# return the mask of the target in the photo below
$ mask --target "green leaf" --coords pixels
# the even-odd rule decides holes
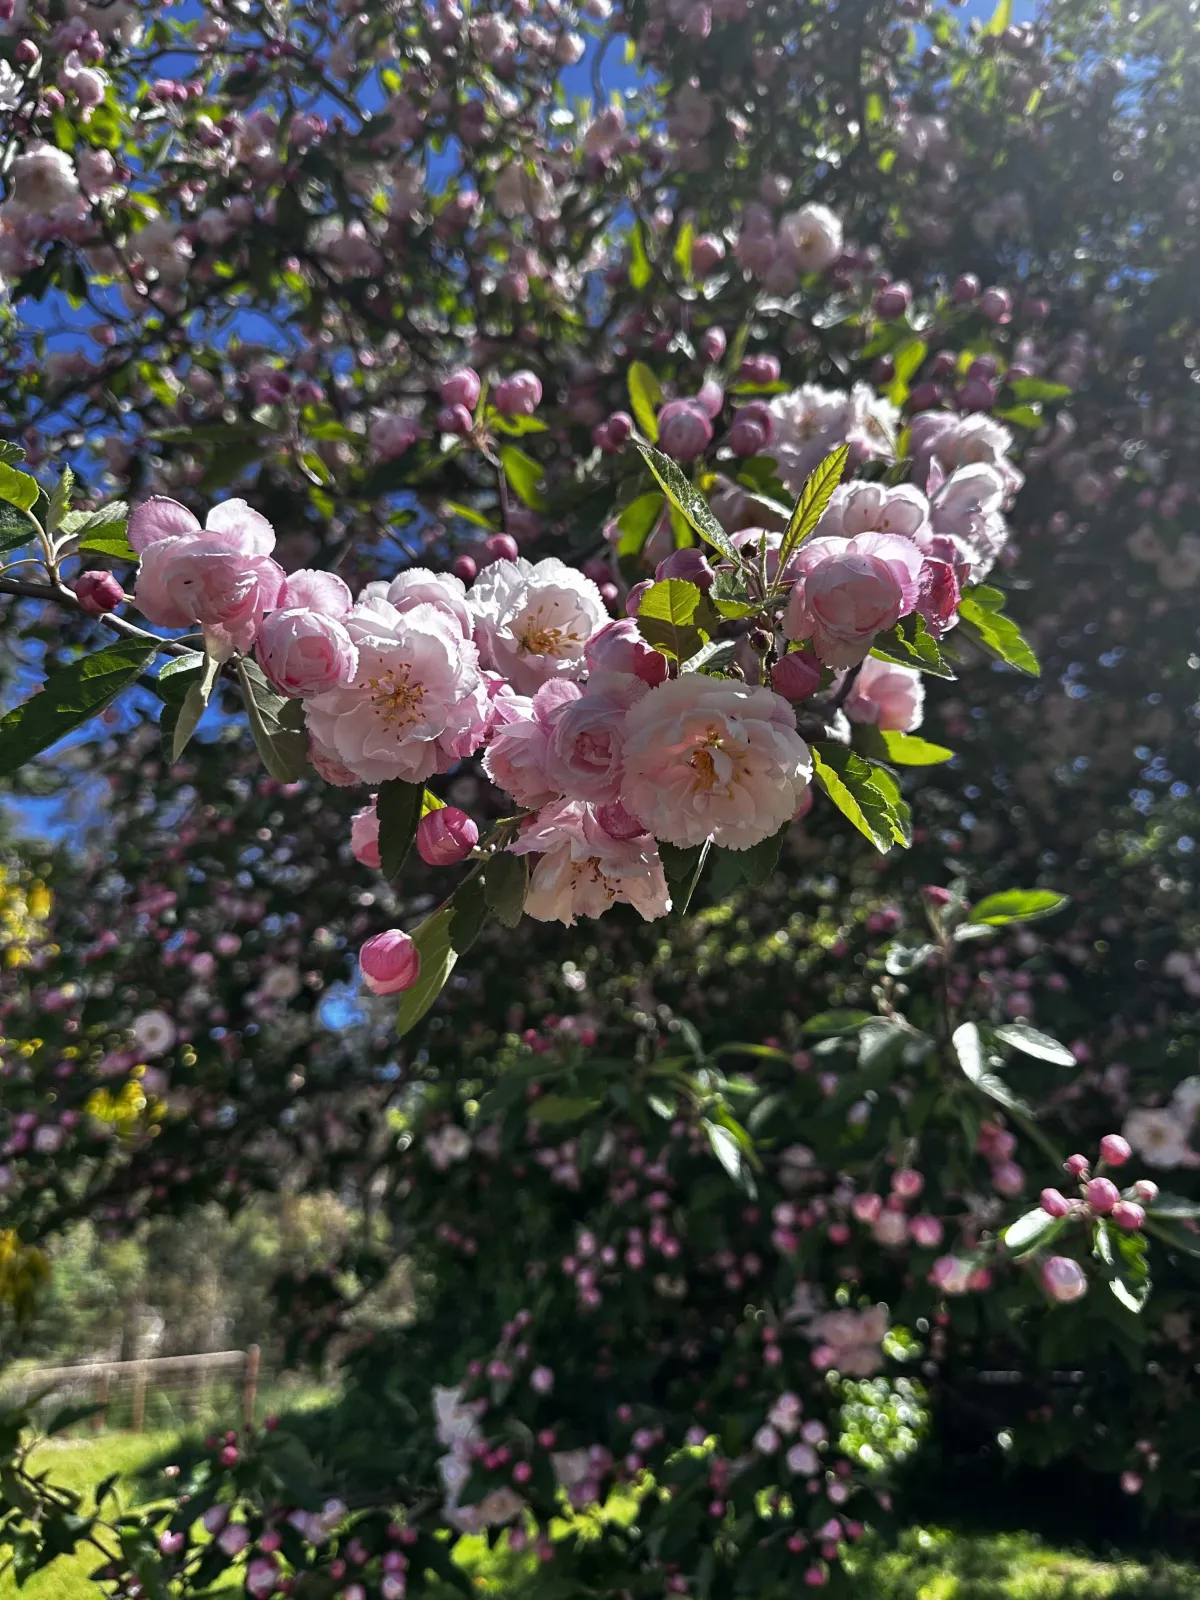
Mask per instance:
[[[0,501],[0,554],[23,547],[35,537],[35,527],[27,516],[16,507]]]
[[[196,729],[208,704],[222,664],[221,658],[217,655],[206,651],[202,659],[201,670],[190,682],[176,716],[172,733],[170,758],[172,762],[178,761]]]
[[[1022,402],[1040,402],[1064,398],[1072,392],[1068,385],[1036,377],[1026,377],[1010,381],[1008,386],[1015,397]]]
[[[867,1024],[875,1019],[873,1015],[864,1011],[849,1009],[837,1009],[819,1014],[802,1024],[802,1032],[825,1035],[848,1035],[857,1032]]]
[[[996,8],[988,22],[982,30],[983,34],[995,37],[1001,36],[1011,24],[1012,14],[1012,0],[999,0]]]
[[[988,653],[1032,676],[1039,676],[1041,668],[1036,656],[1021,634],[1017,626],[1003,611],[1005,597],[1002,591],[980,584],[964,592],[959,608],[960,625],[968,636]]]
[[[630,234],[631,258],[629,269],[629,281],[632,288],[639,291],[648,285],[653,275],[653,270],[646,249],[643,227],[639,219],[634,226]]]
[[[658,438],[657,411],[662,402],[662,389],[653,371],[644,362],[636,361],[630,365],[627,377],[627,384],[632,410],[640,430],[651,443],[656,443]]]
[[[719,550],[738,568],[741,564],[739,553],[702,496],[670,458],[637,441],[636,447],[668,498],[700,536]]]
[[[70,508],[70,498],[75,484],[75,475],[70,466],[64,466],[61,476],[50,494],[44,525],[45,531],[49,533],[56,531]]]
[[[998,1026],[994,1030],[996,1037],[1026,1055],[1058,1065],[1073,1066],[1077,1064],[1072,1052],[1055,1039],[1023,1023],[1012,1023]]]
[[[302,702],[278,695],[255,662],[242,657],[237,663],[237,672],[242,686],[251,732],[257,749],[270,775],[280,782],[295,782],[308,771],[308,741]]]
[[[472,507],[450,500],[445,500],[440,503],[440,515],[451,516],[461,519],[490,533],[497,532],[497,524],[483,513]]]
[[[617,525],[621,535],[617,552],[620,559],[639,557],[647,540],[667,504],[661,493],[649,492],[639,496],[622,511],[617,520]]]
[[[157,643],[123,639],[48,675],[41,691],[0,719],[0,775],[7,776],[103,710],[127,686],[141,674],[157,652]]]
[[[493,911],[501,924],[509,929],[517,927],[522,918],[528,886],[528,858],[515,856],[507,851],[498,851],[489,861],[484,872],[484,884],[488,907]]]
[[[1026,1254],[1031,1250],[1046,1244],[1064,1228],[1068,1219],[1054,1217],[1039,1207],[1025,1213],[1002,1232],[1001,1238],[1007,1249],[1015,1256]]]
[[[893,843],[905,843],[908,835],[908,806],[900,800],[895,783],[886,772],[858,754],[839,744],[823,742],[811,747],[815,779],[821,788],[858,830],[882,853],[886,853]]]
[[[381,870],[386,878],[393,880],[399,876],[415,840],[423,805],[424,785],[396,779],[384,782],[377,791],[376,810],[379,823],[379,847]]]
[[[784,840],[791,822],[785,824],[774,834],[745,850],[716,849],[712,886],[713,893],[719,898],[731,892],[742,882],[752,887],[760,887],[775,872]]]
[[[16,466],[26,458],[26,451],[24,447],[12,441],[0,441],[0,463],[11,467]]]
[[[921,366],[926,356],[928,347],[923,339],[913,338],[900,345],[893,354],[894,376],[885,392],[888,399],[893,405],[902,406],[910,393],[910,380]]]
[[[782,574],[798,546],[814,531],[834,491],[842,479],[849,452],[848,444],[839,446],[822,461],[807,478],[791,514],[781,545],[778,560],[778,571]]]
[[[1034,405],[1024,405],[1009,408],[997,409],[994,414],[998,418],[1024,428],[1031,429],[1038,429],[1043,422],[1040,406]]]
[[[0,500],[17,507],[24,512],[32,511],[41,491],[36,479],[27,473],[17,471],[6,463],[0,463]]]
[[[988,1066],[979,1030],[976,1024],[968,1022],[960,1025],[954,1032],[951,1041],[961,1069],[970,1082],[982,1093],[999,1104],[1026,1117],[1032,1117],[1033,1113]]]
[[[761,607],[749,601],[748,591],[738,574],[718,569],[708,596],[721,616],[733,620],[739,620],[755,614]]]
[[[190,652],[165,662],[152,684],[162,703],[158,724],[164,759],[171,762],[176,726],[189,690],[204,669],[205,657],[201,652]]]
[[[486,915],[483,885],[476,877],[460,887],[449,904],[428,918],[411,934],[421,958],[421,967],[417,983],[401,995],[397,1017],[397,1034],[402,1036],[409,1032],[428,1012],[449,978],[459,958],[474,940]]]
[[[716,1157],[726,1172],[748,1197],[755,1198],[756,1188],[749,1162],[740,1142],[733,1131],[728,1127],[708,1119],[702,1119],[702,1126]]]
[[[1160,1193],[1152,1204],[1147,1207],[1147,1214],[1157,1219],[1173,1219],[1186,1220],[1200,1218],[1200,1202],[1180,1196],[1167,1193]],[[1200,1249],[1200,1233],[1195,1241]]]
[[[1145,1223],[1146,1230],[1165,1244],[1167,1248],[1200,1259],[1200,1234],[1193,1234],[1182,1228],[1160,1219],[1149,1213]]]
[[[511,437],[520,437],[528,434],[547,431],[548,424],[542,420],[534,417],[518,416],[503,416],[493,408],[489,407],[486,414],[487,425],[490,431],[499,432]]]
[[[953,758],[954,752],[950,749],[913,735],[890,730],[879,730],[879,736],[884,748],[885,759],[902,766],[929,766],[943,763]]]
[[[539,486],[544,476],[541,466],[532,458],[515,445],[504,445],[500,451],[501,461],[507,480],[524,504],[532,510],[542,511],[546,510],[547,502]]]
[[[695,227],[693,221],[687,220],[681,227],[673,252],[673,259],[686,283],[692,282],[692,250],[695,238]]]
[[[599,1109],[603,1102],[596,1099],[548,1094],[533,1101],[528,1108],[528,1116],[534,1121],[545,1124],[559,1124],[577,1120]]]
[[[953,681],[956,676],[945,660],[936,641],[928,630],[922,616],[915,612],[900,620],[892,629],[876,636],[871,653],[876,658],[911,667],[930,675]]]
[[[685,661],[694,656],[709,639],[717,621],[698,586],[687,580],[673,578],[654,583],[645,593],[640,604],[636,620],[639,632],[652,647],[679,661]]]
[[[686,913],[710,851],[712,841],[706,840],[703,844],[686,848],[678,847],[660,840],[659,851],[666,880],[671,892],[672,908],[679,916]]]
[[[730,664],[736,652],[738,641],[733,639],[727,640],[711,640],[680,665],[680,674],[709,670],[715,668],[723,669]]]
[[[1036,920],[1055,913],[1068,903],[1068,896],[1053,891],[1036,889],[1003,891],[986,897],[971,908],[970,922],[1000,927],[1014,922]]]
[[[127,522],[123,519],[105,525],[81,539],[76,547],[79,552],[94,552],[111,558],[137,562],[139,558],[126,537]]]

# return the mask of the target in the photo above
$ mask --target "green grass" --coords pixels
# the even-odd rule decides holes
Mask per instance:
[[[903,1536],[899,1549],[885,1554],[867,1552],[857,1557],[855,1593],[865,1600],[1200,1600],[1200,1568],[1166,1561],[1101,1560],[1086,1552],[1057,1549],[1026,1533],[968,1536],[937,1529],[912,1529]]]
[[[30,1471],[47,1471],[55,1484],[84,1495],[86,1509],[92,1506],[91,1493],[96,1484],[115,1471],[129,1481],[148,1463],[168,1452],[181,1439],[177,1430],[136,1434],[107,1433],[94,1438],[52,1440],[39,1445],[30,1457]],[[11,1600],[19,1594],[23,1600],[80,1600],[97,1595],[97,1588],[88,1581],[88,1574],[99,1565],[101,1557],[89,1546],[87,1552],[61,1558],[44,1571],[36,1574],[19,1591],[11,1574],[0,1575],[0,1600]]]
[[[1084,1551],[1059,1549],[1025,1533],[971,1536],[934,1528],[909,1529],[895,1551],[860,1548],[853,1561],[855,1600],[1200,1600],[1200,1567],[1173,1562],[1098,1558]],[[40,1445],[31,1460],[34,1467],[50,1471],[53,1481],[88,1496],[95,1483],[116,1471],[129,1483],[149,1462],[167,1457],[186,1436],[175,1429],[139,1435],[108,1433],[95,1438],[56,1440]],[[58,1561],[18,1590],[11,1576],[0,1576],[0,1600],[95,1600],[96,1590],[87,1577],[99,1561],[95,1553]],[[506,1562],[502,1550],[489,1555],[485,1540],[463,1540],[458,1555],[485,1593],[519,1589],[519,1563]]]

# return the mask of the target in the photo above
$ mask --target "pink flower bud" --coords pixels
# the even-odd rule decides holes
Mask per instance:
[[[1012,318],[1012,296],[1002,288],[991,286],[984,290],[979,300],[979,311],[987,318],[997,324],[1008,323]]]
[[[477,564],[471,556],[463,554],[456,557],[452,564],[452,573],[465,583],[470,583],[476,577],[478,569]]]
[[[364,981],[373,994],[388,995],[405,991],[413,987],[419,978],[421,965],[420,953],[411,937],[400,929],[390,929],[373,937],[364,943],[359,952],[359,963]]]
[[[770,384],[778,381],[781,374],[781,363],[776,356],[765,353],[754,353],[744,358],[738,371],[737,377],[739,382],[759,384]]]
[[[658,563],[655,572],[656,581],[676,578],[691,582],[707,593],[711,588],[716,576],[703,551],[695,546],[674,551]]]
[[[532,371],[521,370],[498,382],[492,391],[491,398],[497,410],[503,415],[509,416],[522,415],[532,415],[541,401],[543,393],[541,382]]]
[[[1087,1278],[1080,1264],[1069,1257],[1055,1256],[1044,1261],[1041,1272],[1042,1284],[1049,1297],[1057,1303],[1070,1303],[1080,1299],[1087,1293]]]
[[[1137,1231],[1142,1227],[1145,1220],[1145,1213],[1142,1206],[1130,1200],[1118,1200],[1111,1210],[1112,1221],[1125,1231]]]
[[[1143,1205],[1152,1205],[1159,1195],[1159,1186],[1151,1180],[1143,1180],[1136,1181],[1132,1188],[1132,1192],[1135,1200]]]
[[[712,438],[712,427],[708,416],[700,404],[693,400],[673,400],[663,406],[658,417],[660,447],[668,455],[678,461],[686,462],[692,460],[706,449]]]
[[[909,1234],[913,1242],[922,1248],[936,1248],[941,1244],[944,1234],[943,1225],[938,1218],[929,1214],[920,1214],[912,1218],[909,1224]]]
[[[949,890],[937,885],[925,885],[920,890],[922,897],[930,906],[939,907],[949,904],[953,897]]]
[[[691,252],[691,264],[693,272],[697,277],[707,277],[723,260],[726,253],[725,241],[718,236],[711,234],[704,234],[693,240]]]
[[[351,820],[351,850],[356,860],[363,865],[377,870],[381,865],[379,846],[379,823],[374,796],[371,803],[354,814]]]
[[[441,432],[462,436],[470,434],[473,424],[471,412],[460,403],[443,407],[438,412],[435,419],[436,426]]]
[[[714,378],[709,378],[703,383],[694,400],[710,419],[715,419],[720,413],[724,404],[724,392],[720,383]]]
[[[1025,1175],[1019,1164],[1009,1161],[999,1162],[993,1169],[992,1176],[993,1186],[996,1192],[1007,1197],[1014,1197],[1024,1189]]]
[[[1054,1218],[1060,1218],[1068,1215],[1071,1209],[1071,1203],[1058,1189],[1047,1187],[1041,1192],[1040,1201],[1041,1209]]]
[[[1107,1164],[1113,1167],[1122,1166],[1131,1159],[1133,1153],[1130,1144],[1119,1134],[1107,1134],[1100,1140],[1100,1155]]]
[[[716,363],[723,357],[727,346],[727,340],[723,329],[719,327],[712,327],[705,331],[702,340],[702,350],[705,357],[709,362]]]
[[[951,293],[953,302],[960,305],[969,304],[979,295],[981,286],[979,278],[973,274],[968,273],[962,275],[955,281]]]
[[[1081,1177],[1088,1171],[1089,1163],[1086,1157],[1081,1154],[1077,1153],[1069,1157],[1064,1164],[1066,1171],[1074,1177]]]
[[[1121,1491],[1128,1495],[1138,1495],[1143,1489],[1143,1479],[1138,1473],[1131,1471],[1124,1471],[1119,1478]]]
[[[489,536],[484,543],[484,547],[487,557],[487,564],[499,560],[515,561],[519,555],[519,548],[516,541],[508,533],[498,533]]]
[[[643,580],[630,588],[626,597],[626,607],[627,617],[636,618],[642,600],[652,585],[651,580]]]
[[[912,293],[910,285],[904,282],[898,282],[886,286],[877,293],[874,303],[875,314],[884,320],[892,320],[904,315],[911,303]]]
[[[1091,1178],[1086,1187],[1086,1197],[1089,1205],[1095,1213],[1102,1215],[1110,1213],[1120,1197],[1119,1191],[1112,1181],[1104,1177]]]
[[[446,806],[425,815],[419,823],[416,836],[416,847],[422,859],[431,866],[450,866],[464,860],[478,843],[479,830],[472,818],[457,807]]]
[[[478,374],[473,368],[464,367],[453,370],[441,383],[439,389],[439,395],[444,407],[463,406],[469,411],[473,411],[478,402],[481,391],[481,382]]]
[[[891,1183],[892,1192],[903,1199],[914,1199],[922,1193],[925,1185],[925,1180],[920,1172],[910,1168],[903,1168],[895,1171],[892,1176]]]
[[[117,576],[109,571],[90,569],[80,573],[72,586],[83,610],[89,615],[98,616],[111,612],[126,600],[126,596]]]
[[[790,651],[778,660],[771,669],[771,685],[774,691],[790,701],[797,702],[808,698],[818,690],[821,680],[821,668],[814,655],[805,651]]]
[[[274,1592],[278,1586],[279,1576],[275,1561],[269,1557],[258,1557],[250,1562],[246,1571],[245,1584],[247,1591],[257,1600],[263,1600]]]
[[[249,1530],[244,1523],[229,1523],[218,1537],[217,1542],[220,1548],[227,1556],[234,1557],[241,1553],[250,1542]]]

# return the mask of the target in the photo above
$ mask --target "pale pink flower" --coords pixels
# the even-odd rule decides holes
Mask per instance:
[[[199,622],[209,642],[223,652],[249,650],[264,614],[275,607],[286,576],[269,556],[276,539],[270,524],[241,500],[231,500],[211,508],[204,530],[188,508],[166,498],[153,498],[136,507],[129,520],[128,538],[141,559],[134,595],[135,604],[152,623],[179,629]]]
[[[746,850],[779,830],[796,811],[812,774],[809,750],[796,731],[794,711],[785,699],[768,689],[693,673],[657,686],[631,707],[626,716],[622,805],[656,837],[682,847],[698,844],[711,837],[717,846]]]
[[[558,920],[570,927],[578,915],[597,917],[617,903],[631,904],[645,920],[653,920],[669,912],[671,902],[655,841],[645,833],[631,840],[616,840],[601,827],[590,806],[582,802],[566,800],[547,805],[509,848],[516,855],[540,855],[531,874],[524,910],[538,921]]]
[[[912,538],[928,526],[929,501],[914,485],[903,484],[892,487],[873,482],[856,481],[841,484],[835,489],[817,525],[816,535],[851,538],[870,532],[897,534]]]
[[[422,602],[436,605],[455,621],[465,639],[473,638],[474,618],[467,599],[467,591],[462,581],[451,573],[438,573],[422,568],[411,568],[400,573],[386,588],[386,599],[401,613]],[[367,587],[373,591],[379,586],[372,584]]]
[[[923,719],[924,689],[921,675],[917,670],[868,656],[862,663],[852,690],[844,703],[845,714],[853,721],[875,725],[882,730],[909,733],[919,727]]]
[[[370,803],[354,814],[351,819],[351,851],[357,861],[364,866],[377,869],[381,866],[379,846],[379,822],[376,806],[376,797],[372,796]]]
[[[42,215],[53,212],[57,207],[72,204],[79,196],[79,185],[74,165],[68,153],[41,140],[33,140],[12,161],[9,170],[10,195],[18,204]]]
[[[281,608],[304,608],[340,620],[351,608],[353,601],[350,589],[342,579],[335,574],[316,569],[300,569],[288,575],[279,602]]]
[[[843,232],[839,219],[826,206],[810,204],[781,218],[777,232],[778,251],[790,266],[803,273],[821,272],[836,261],[842,250]]]
[[[818,658],[834,667],[853,667],[866,657],[877,634],[888,629],[916,606],[923,556],[913,541],[894,535],[869,533],[844,542],[826,538],[814,539],[803,545],[794,565],[798,575],[785,613],[784,630],[789,639],[813,639]]]
[[[622,757],[627,709],[649,691],[644,681],[625,672],[593,672],[582,697],[560,707],[553,717],[546,764],[547,778],[564,794],[600,805],[614,804],[619,799],[622,781]]]
[[[467,598],[475,620],[475,637],[483,664],[505,676],[519,693],[533,694],[542,683],[555,676],[581,677],[585,669],[585,650],[589,641],[610,619],[597,585],[555,557],[533,564],[522,558],[493,562],[477,578]]]
[[[493,783],[505,790],[523,807],[542,807],[564,793],[550,774],[550,741],[557,716],[566,705],[579,699],[582,691],[571,680],[552,680],[542,686],[532,699],[510,695],[495,698],[492,703],[503,707],[503,721],[494,728],[483,763],[484,769]]]
[[[357,661],[357,650],[345,627],[336,619],[313,610],[292,608],[277,610],[269,614],[259,627],[256,643],[258,658],[269,680],[285,696],[307,698],[353,678]]]
[[[863,1311],[841,1310],[827,1313],[814,1321],[808,1331],[818,1343],[813,1362],[824,1367],[833,1367],[843,1375],[861,1377],[871,1376],[883,1367],[883,1355],[880,1346],[888,1330],[888,1308],[881,1304]],[[828,1357],[818,1362],[817,1356],[828,1351]]]
[[[975,583],[986,577],[1007,540],[1008,531],[1002,509],[1006,496],[1005,478],[996,467],[982,462],[955,469],[933,495],[930,504],[930,525],[934,535],[949,539],[953,543],[957,564],[964,568],[963,582]]]
[[[592,636],[586,647],[585,655],[588,668],[592,673],[608,671],[634,675],[650,686],[661,682],[669,675],[667,658],[645,641],[632,617],[625,617],[608,623]],[[713,581],[710,573],[709,584]]]
[[[473,752],[481,741],[487,721],[488,702],[474,645],[463,639],[452,619],[434,605],[420,604],[403,613],[381,598],[354,606],[343,622],[359,654],[354,678],[305,701],[306,721],[317,744],[365,781],[375,783],[394,778],[419,783]]]

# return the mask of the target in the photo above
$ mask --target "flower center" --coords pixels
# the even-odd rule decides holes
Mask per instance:
[[[418,720],[419,709],[426,692],[424,685],[408,683],[407,679],[408,667],[398,669],[406,675],[402,680],[395,670],[390,670],[378,678],[367,679],[372,703],[383,720],[388,723],[410,723]]]
[[[522,630],[515,635],[523,653],[559,658],[577,653],[586,641],[586,636],[554,624],[545,618],[544,607],[538,606],[525,620]]]

